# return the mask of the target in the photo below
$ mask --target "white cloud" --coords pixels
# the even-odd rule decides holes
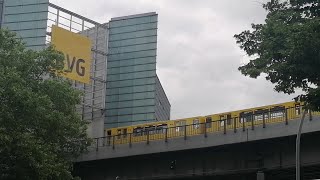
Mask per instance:
[[[90,1],[82,0],[51,0],[51,2],[101,23],[109,21],[111,17],[124,16],[138,13],[153,12],[157,12],[159,16],[157,71],[163,86],[172,105],[172,118],[179,118],[209,114],[256,106],[289,101],[294,97],[278,93],[273,90],[273,85],[262,77],[255,79],[251,79],[243,75],[236,69],[249,59],[244,54],[235,43],[233,35],[249,28],[251,23],[263,23],[266,14],[261,5],[264,1],[250,0],[176,0],[94,0]]]

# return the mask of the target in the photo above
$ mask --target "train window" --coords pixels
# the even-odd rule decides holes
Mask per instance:
[[[296,104],[295,107],[295,111],[296,115],[300,115],[301,111],[300,104]]]
[[[231,115],[232,114],[228,114],[227,117],[227,125],[231,125],[232,120]]]
[[[212,126],[212,118],[210,117],[206,117],[206,128],[211,128]]]
[[[240,115],[240,123],[247,122],[251,122],[252,120],[252,115],[253,113],[249,111],[250,112],[241,112]]]
[[[273,107],[270,111],[270,117],[273,118],[277,118],[284,117],[284,115],[285,107],[281,106],[275,106],[277,107]]]
[[[227,125],[231,125],[232,121],[231,116],[231,114],[226,114],[228,115],[220,115],[220,125],[223,126],[225,125],[225,121]]]
[[[155,126],[147,126],[149,127],[145,127],[145,134],[146,136],[148,132],[149,134],[150,135],[155,133]]]
[[[142,136],[143,128],[139,127],[135,128],[133,131],[133,135],[136,136]]]
[[[111,136],[111,130],[108,130],[107,132],[107,136]]]
[[[186,125],[186,121],[184,120],[179,120],[181,121],[176,122],[175,126],[176,124],[176,130],[177,132],[182,131],[184,131],[184,126]]]
[[[259,120],[263,120],[263,118],[268,119],[268,110],[264,109],[258,109],[260,110],[256,110],[254,113],[254,118],[253,116],[254,120],[259,121]]]
[[[263,120],[263,114],[255,114],[254,117],[255,122],[256,121]]]
[[[158,125],[156,128],[156,133],[159,134],[165,133],[165,129],[167,128],[167,125]]]
[[[127,129],[123,129],[123,138],[126,138],[127,136]]]
[[[117,132],[117,138],[120,139],[121,137],[121,129],[118,129]]]
[[[220,126],[224,126],[225,124],[225,116],[224,115],[220,115]]]
[[[193,122],[193,128],[195,129],[199,129],[200,125],[199,124],[199,119],[194,119]]]

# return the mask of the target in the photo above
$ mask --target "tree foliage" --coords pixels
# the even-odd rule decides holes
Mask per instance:
[[[86,135],[86,123],[80,119],[74,106],[79,103],[81,94],[70,86],[70,83],[57,76],[61,71],[63,67],[63,55],[55,50],[51,47],[39,52],[27,50],[22,42],[11,32],[4,30],[0,30],[0,179],[73,179],[71,172],[72,165],[71,160],[76,157],[85,150],[88,144],[88,139]]]
[[[297,88],[301,88],[306,93],[300,97],[309,104],[311,109],[316,110],[320,110],[320,30],[320,7],[319,0],[272,0],[262,6],[268,12],[264,24],[252,24],[252,30],[246,30],[239,34],[234,36],[242,49],[252,58],[249,63],[238,68],[242,74],[256,79],[262,73],[266,74],[266,79],[275,84],[275,90],[279,92],[290,94],[295,92]]]

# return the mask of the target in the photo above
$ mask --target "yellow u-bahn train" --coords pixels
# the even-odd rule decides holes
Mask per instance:
[[[264,106],[228,112],[213,114],[211,115],[186,118],[175,120],[162,121],[150,123],[107,129],[105,129],[105,135],[108,140],[108,144],[112,143],[117,144],[131,143],[144,141],[148,141],[173,138],[184,136],[189,136],[222,131],[226,131],[232,129],[236,130],[237,129],[252,127],[259,125],[263,125],[280,122],[288,121],[300,117],[302,103],[294,101]]]

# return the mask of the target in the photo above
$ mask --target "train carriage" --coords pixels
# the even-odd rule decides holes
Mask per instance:
[[[245,127],[251,127],[273,123],[281,122],[287,120],[298,118],[301,113],[301,108],[303,104],[299,102],[287,102],[283,103],[252,108],[215,114],[204,116],[200,116],[175,120],[162,121],[150,123],[114,128],[105,130],[105,135],[107,139],[107,143],[123,144],[146,141],[151,141],[163,139],[180,137],[185,136],[189,136],[222,131],[226,132],[227,130],[234,129],[234,130]]]

